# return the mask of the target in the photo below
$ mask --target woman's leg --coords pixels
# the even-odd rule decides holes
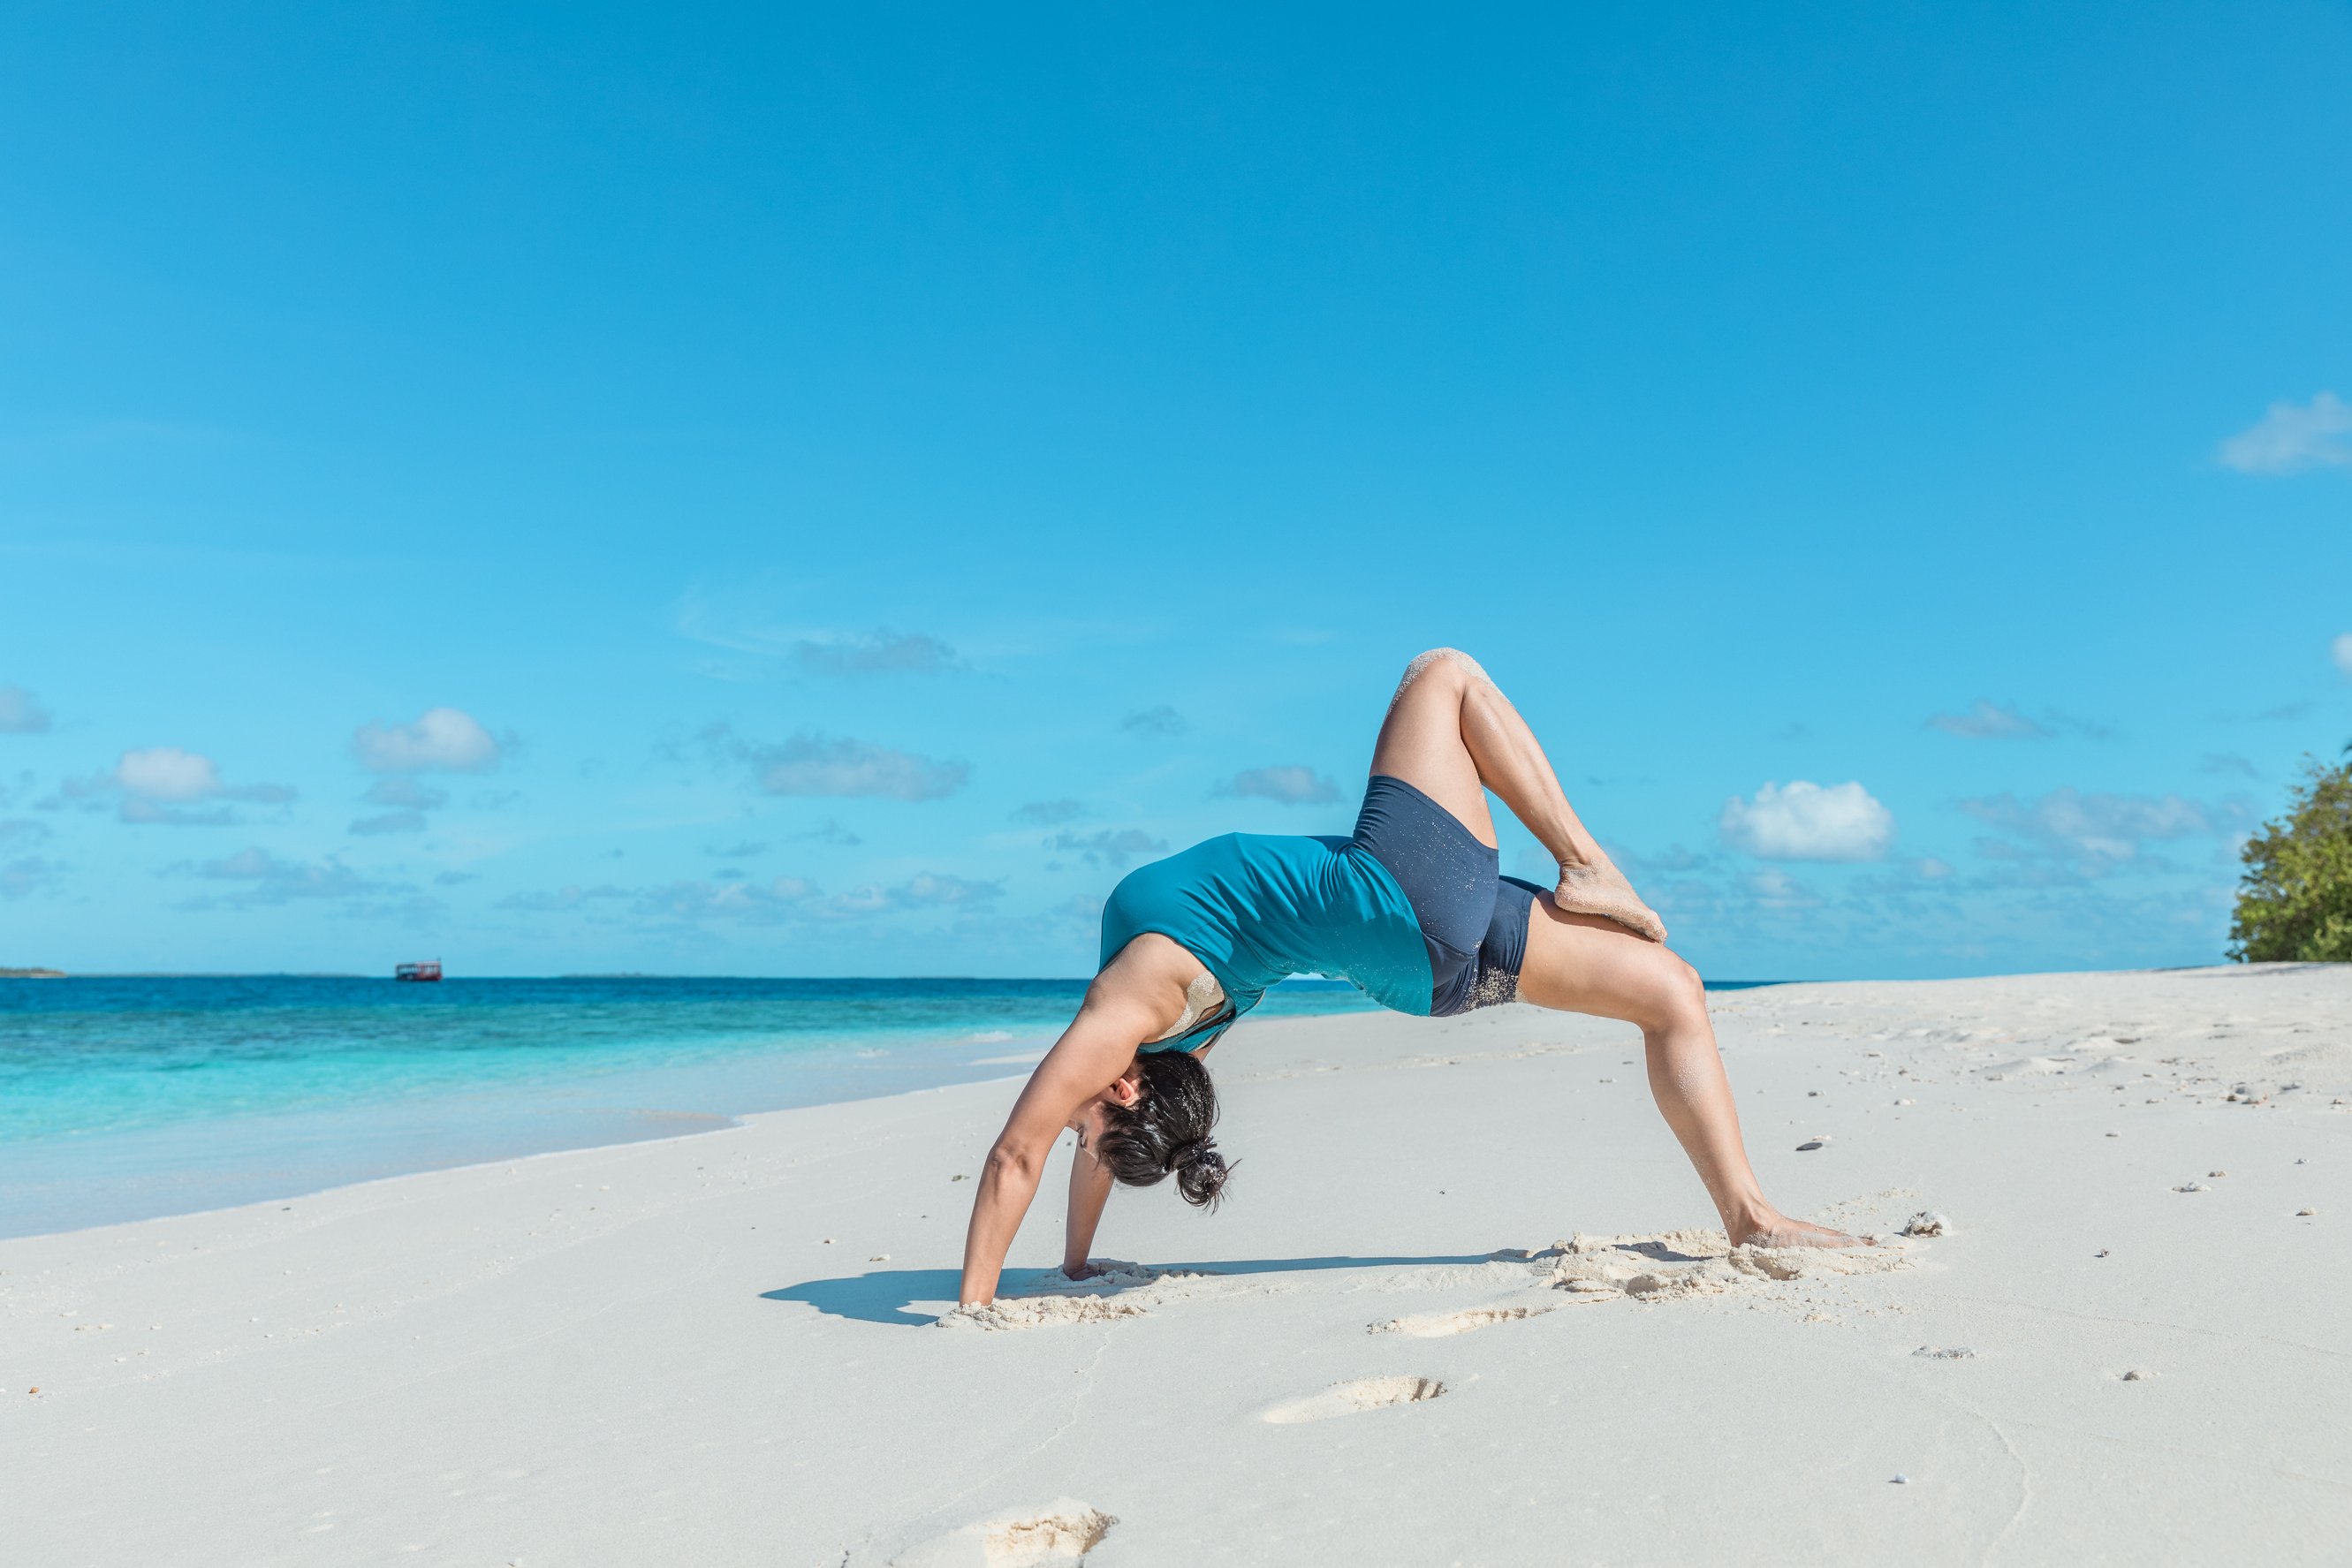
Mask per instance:
[[[1454,649],[1437,649],[1416,657],[1404,673],[1376,744],[1371,772],[1404,779],[1445,808],[1490,847],[1496,841],[1485,795],[1491,789],[1559,862],[1556,899],[1564,909],[1601,915],[1657,943],[1665,940],[1664,923],[1635,894],[1573,812],[1539,744],[1521,716],[1474,659]]]
[[[1638,939],[1607,919],[1561,910],[1549,896],[1538,896],[1532,910],[1517,989],[1517,999],[1548,1008],[1632,1021],[1644,1032],[1649,1082],[1657,1104],[1709,1191],[1732,1244],[1852,1246],[1858,1239],[1785,1217],[1767,1200],[1745,1154],[1731,1090],[1714,1038],[1702,981],[1693,967],[1659,944]]]

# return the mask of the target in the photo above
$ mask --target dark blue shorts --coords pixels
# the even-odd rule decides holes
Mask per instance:
[[[1388,871],[1407,896],[1426,946],[1433,979],[1430,1016],[1449,1016],[1515,999],[1534,897],[1545,888],[1499,873],[1497,849],[1483,844],[1461,821],[1415,787],[1397,778],[1375,775],[1369,783],[1352,841]]]

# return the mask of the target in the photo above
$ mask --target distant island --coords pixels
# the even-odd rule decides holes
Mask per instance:
[[[55,979],[67,977],[64,972],[44,967],[0,967],[0,979]]]

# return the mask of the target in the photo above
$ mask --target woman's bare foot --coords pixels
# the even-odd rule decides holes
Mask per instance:
[[[1732,1228],[1728,1236],[1732,1245],[1773,1248],[1800,1247],[1834,1249],[1876,1245],[1875,1241],[1772,1213],[1761,1220]]]
[[[1612,921],[1649,940],[1664,943],[1667,931],[1659,916],[1637,896],[1629,882],[1606,857],[1596,853],[1595,859],[1577,865],[1562,865],[1554,895],[1555,904],[1562,910],[1596,915]]]

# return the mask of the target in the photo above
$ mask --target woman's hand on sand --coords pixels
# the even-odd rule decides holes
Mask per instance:
[[[1874,1240],[1775,1214],[1753,1226],[1740,1228],[1729,1236],[1732,1245],[1773,1248],[1800,1247],[1831,1249],[1850,1248],[1876,1245]]]
[[[1591,915],[1608,919],[1651,941],[1664,943],[1668,933],[1661,918],[1639,898],[1623,874],[1605,857],[1596,851],[1593,860],[1576,865],[1562,865],[1553,899],[1563,911]]]

